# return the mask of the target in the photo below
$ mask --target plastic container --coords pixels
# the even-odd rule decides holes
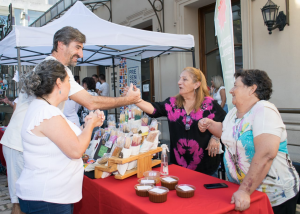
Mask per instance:
[[[161,186],[163,186],[169,189],[170,190],[175,190],[175,186],[178,184],[179,178],[175,176],[164,176],[162,177],[161,178]],[[171,180],[175,179],[173,180],[175,181],[168,181],[168,177],[170,180],[173,179]]]
[[[134,187],[136,191],[136,195],[137,195],[141,197],[148,197],[148,195],[149,197],[148,190],[153,188],[155,186],[148,184],[136,184]],[[142,189],[137,188],[139,187]]]
[[[144,184],[142,185],[147,184],[148,184],[156,186],[156,183],[154,178],[152,177],[144,177],[146,178],[142,178],[138,180],[139,185],[140,184]]]
[[[144,177],[150,179],[154,179],[156,182],[157,185],[160,181],[160,177],[161,173],[158,171],[147,171],[143,173]]]
[[[189,198],[193,197],[196,189],[193,185],[185,184],[179,184],[181,185],[176,185],[176,188],[175,186],[177,196],[183,198]],[[179,188],[181,187],[184,189]],[[191,188],[194,190],[189,189]]]
[[[167,201],[167,195],[169,191],[167,188],[159,186],[155,187],[151,188],[153,189],[148,190],[149,196],[149,200],[154,203],[162,203],[166,201]]]

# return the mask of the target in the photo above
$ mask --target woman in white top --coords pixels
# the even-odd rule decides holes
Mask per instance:
[[[235,106],[227,115],[222,123],[213,121],[206,118],[199,121],[199,129],[203,132],[208,129],[215,136],[220,137],[225,146],[224,161],[227,176],[229,180],[234,183],[240,184],[239,189],[231,196],[231,203],[235,204],[235,209],[241,211],[248,209],[250,205],[250,195],[256,190],[266,193],[273,208],[274,214],[295,214],[299,188],[299,175],[293,166],[288,153],[287,144],[287,135],[286,128],[276,107],[272,103],[268,102],[272,92],[272,82],[265,71],[257,70],[244,70],[242,71],[237,71],[234,75],[236,79],[233,87],[230,91],[233,97],[232,102]]]
[[[69,77],[66,72],[64,66],[59,62],[55,60],[48,60],[41,63],[31,72],[25,76],[24,81],[23,91],[29,95],[35,95],[36,97],[29,106],[26,114],[24,120],[21,133],[23,146],[24,164],[24,168],[16,184],[17,194],[22,212],[33,214],[55,213],[56,214],[71,214],[73,211],[73,203],[78,202],[82,197],[83,168],[82,155],[87,148],[89,144],[93,128],[102,125],[104,119],[103,112],[98,111],[89,113],[91,114],[85,118],[86,123],[83,131],[73,123],[66,119],[62,112],[57,106],[63,101],[67,100],[70,88]]]
[[[212,87],[211,85],[211,87],[213,99],[217,101],[219,105],[223,108],[226,113],[228,113],[228,107],[226,103],[226,96],[224,84],[223,79],[221,76],[213,76],[211,80]]]

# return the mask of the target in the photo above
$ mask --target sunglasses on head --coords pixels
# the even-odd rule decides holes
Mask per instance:
[[[185,130],[190,130],[190,124],[189,123],[191,119],[190,115],[187,115],[186,118]]]

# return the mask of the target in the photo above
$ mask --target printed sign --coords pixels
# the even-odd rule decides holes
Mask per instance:
[[[232,99],[232,95],[229,93],[234,84],[235,63],[234,46],[233,26],[232,15],[231,0],[217,0],[216,2],[214,22],[215,22],[215,29],[216,35],[218,39],[219,49],[221,61],[222,66],[223,76],[225,87],[228,110],[230,110],[233,108]]]

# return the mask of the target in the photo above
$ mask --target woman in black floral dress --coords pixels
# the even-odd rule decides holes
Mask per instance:
[[[208,91],[205,77],[200,70],[192,67],[187,67],[182,72],[178,83],[179,89],[179,94],[174,97],[169,97],[163,102],[158,102],[150,103],[143,100],[136,105],[153,118],[165,116],[168,118],[170,137],[170,150],[171,162],[186,168],[210,175],[213,175],[217,170],[221,160],[219,153],[219,148],[220,144],[218,139],[208,131],[201,133],[198,127],[198,121],[206,117],[218,122],[222,122],[224,119],[226,114],[219,104],[210,97]]]

